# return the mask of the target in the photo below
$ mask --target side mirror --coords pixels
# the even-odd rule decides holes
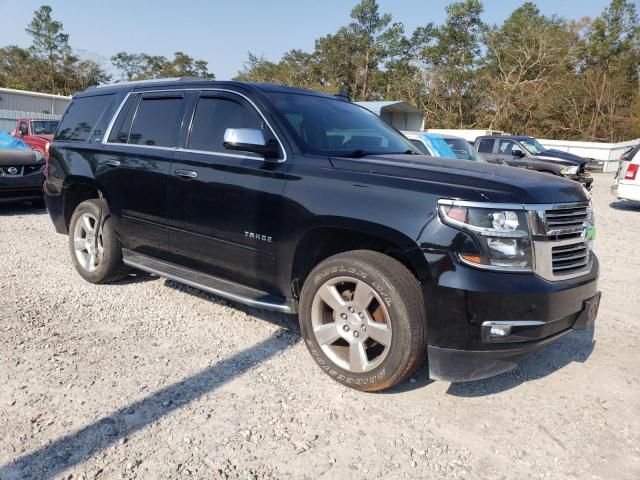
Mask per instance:
[[[520,158],[522,158],[526,155],[525,154],[523,151],[514,149],[513,151],[512,149],[512,156]]]
[[[267,142],[261,129],[243,128],[229,128],[225,130],[223,144],[226,149],[240,151],[257,153],[261,155],[266,159],[273,160],[278,158],[280,153],[277,144],[273,141]]]
[[[34,133],[37,135],[43,134],[44,132],[44,128],[40,127],[36,128],[35,127]]]

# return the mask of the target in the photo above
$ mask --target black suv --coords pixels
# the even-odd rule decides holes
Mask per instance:
[[[129,267],[146,271],[252,306],[299,315],[303,339],[317,364],[334,379],[357,390],[376,391],[401,383],[428,355],[430,377],[455,381],[478,379],[514,368],[516,360],[573,330],[586,328],[595,318],[600,296],[596,287],[599,262],[591,250],[593,219],[589,198],[577,182],[476,162],[458,162],[421,156],[409,141],[370,112],[341,97],[272,85],[194,80],[166,81],[96,87],[74,96],[53,141],[45,189],[47,207],[57,231],[68,234],[71,257],[80,276],[97,284],[124,278]]]
[[[575,155],[554,150],[548,150],[533,137],[527,136],[513,136],[502,135],[498,136],[482,136],[477,138],[474,146],[490,163],[506,162],[508,165],[565,177],[580,183],[590,191],[594,179],[585,172],[587,161]]]

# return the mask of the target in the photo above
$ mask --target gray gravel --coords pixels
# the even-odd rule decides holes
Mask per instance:
[[[85,282],[73,271],[65,237],[55,234],[46,212],[19,206],[0,206],[0,478],[107,478],[229,478],[233,479],[322,478],[640,479],[640,337],[638,324],[640,273],[640,206],[614,201],[608,190],[613,176],[600,174],[595,177],[595,201],[599,232],[597,247],[602,263],[601,287],[604,295],[596,332],[576,332],[522,362],[517,370],[491,379],[465,384],[429,382],[424,368],[402,386],[384,394],[357,393],[330,380],[314,364],[301,342],[295,318],[243,307],[157,277],[141,274],[114,285],[95,286]]]

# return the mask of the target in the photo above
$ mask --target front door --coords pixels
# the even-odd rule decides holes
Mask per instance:
[[[277,232],[279,228],[282,194],[285,182],[283,174],[288,165],[281,161],[266,161],[260,155],[228,150],[222,145],[226,128],[251,128],[262,129],[266,138],[275,140],[275,136],[264,118],[253,105],[241,95],[230,92],[212,90],[201,92],[194,107],[191,124],[185,139],[185,148],[176,150],[168,186],[168,197],[170,212],[169,245],[177,263],[203,272],[274,293]]]
[[[498,145],[498,149],[497,153],[499,158],[511,166],[523,168],[530,168],[530,162],[525,155],[526,153],[518,143],[512,140],[504,139],[500,139]]]

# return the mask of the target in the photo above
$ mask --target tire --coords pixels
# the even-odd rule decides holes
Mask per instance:
[[[390,257],[374,251],[356,250],[335,255],[318,264],[308,276],[302,289],[299,314],[302,336],[313,358],[322,369],[335,380],[354,389],[372,392],[389,388],[402,382],[422,363],[426,349],[426,316],[423,295],[419,282],[404,265]]]
[[[107,219],[102,228],[95,226],[102,215],[101,201],[97,199],[90,199],[79,204],[72,216],[69,229],[69,247],[74,267],[83,278],[91,283],[100,284],[112,282],[124,278],[127,274],[129,269],[123,262],[121,244],[115,232],[111,227],[111,220]]]

